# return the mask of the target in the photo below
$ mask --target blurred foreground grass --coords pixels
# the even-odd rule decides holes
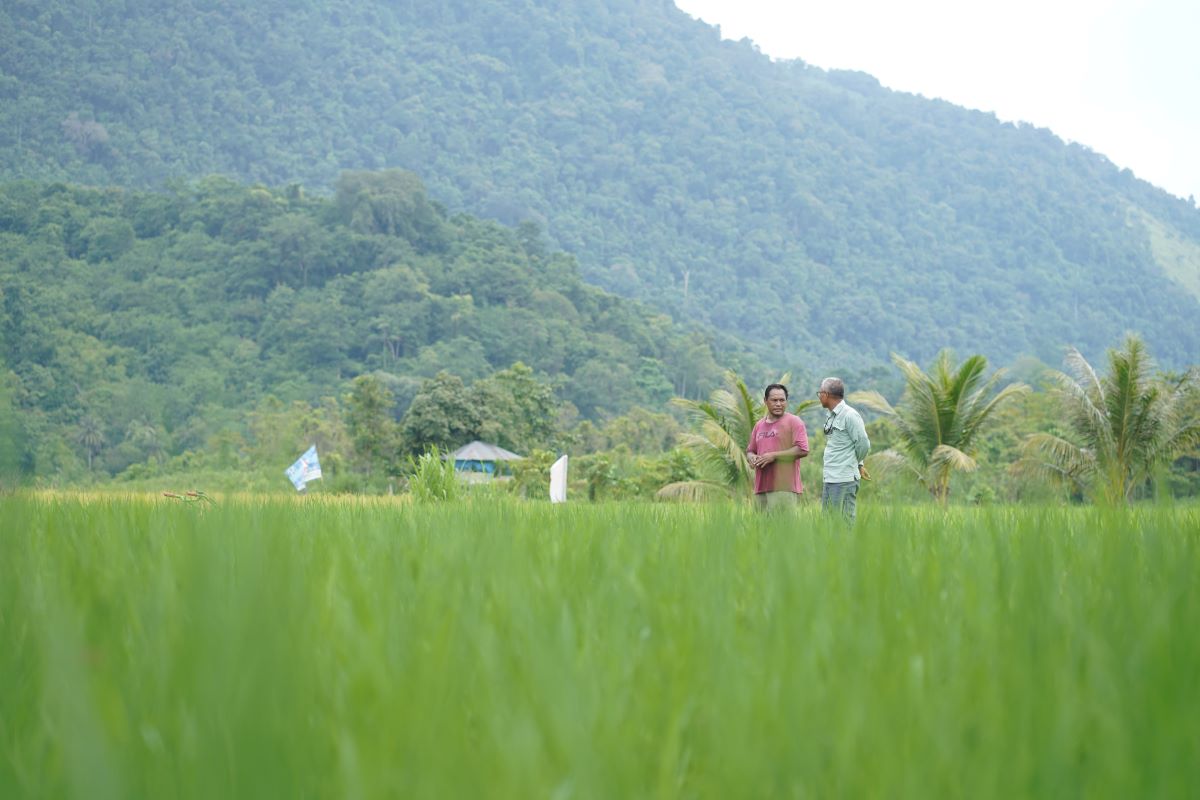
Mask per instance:
[[[215,507],[189,506],[156,498],[46,495],[0,498],[0,797],[706,797],[1195,797],[1200,791],[1200,513],[1195,507],[1132,510],[865,508],[853,534],[806,511],[790,519],[767,519],[733,506],[547,505],[503,500],[428,507],[391,501],[225,498]]]

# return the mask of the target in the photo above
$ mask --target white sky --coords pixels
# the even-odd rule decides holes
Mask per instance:
[[[1102,153],[1118,165],[1180,197],[1200,196],[1200,0],[1008,0],[985,3],[969,0],[675,0],[681,10],[720,27],[724,38],[753,40],[763,52],[775,58],[798,58],[821,68],[855,69],[873,75],[889,88],[944,99],[961,106],[993,112],[1002,120],[1028,122]]]

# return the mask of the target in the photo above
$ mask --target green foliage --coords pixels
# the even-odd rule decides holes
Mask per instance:
[[[1195,507],[1122,509],[1013,507],[960,509],[862,507],[854,536],[831,536],[815,512],[773,521],[740,506],[501,501],[410,504],[398,498],[219,498],[215,506],[154,499],[44,495],[0,501],[0,771],[0,797],[37,797],[506,797],[776,797],[925,798],[1195,797],[1200,791],[1194,731],[1200,699],[1200,608],[1200,511]]]
[[[123,255],[131,249],[135,240],[135,230],[128,220],[121,219],[117,220],[101,218],[96,218],[89,222],[81,233],[88,262],[110,262]]]
[[[592,501],[611,499],[619,487],[619,479],[614,467],[607,457],[600,455],[592,456],[585,468],[587,491],[586,497]]]
[[[895,423],[897,447],[883,451],[872,458],[871,464],[885,470],[895,469],[909,472],[943,505],[949,498],[951,474],[956,471],[974,471],[978,465],[974,456],[977,442],[994,413],[1006,403],[1030,390],[1026,384],[1012,383],[1000,388],[1006,370],[998,369],[985,379],[987,359],[979,355],[971,356],[955,367],[952,353],[947,350],[939,354],[927,374],[915,363],[893,354],[893,360],[905,378],[905,393],[898,408],[894,408],[880,393],[871,391],[853,393],[849,399],[886,415]]]
[[[726,387],[714,390],[707,401],[677,400],[677,404],[684,409],[696,429],[680,436],[682,446],[692,451],[700,467],[701,478],[672,483],[663,487],[658,495],[663,498],[698,499],[724,493],[737,498],[749,498],[753,485],[753,471],[746,457],[746,450],[754,424],[765,415],[765,406],[736,374],[729,372],[726,376]]]
[[[399,421],[424,383],[449,367],[473,387],[473,402],[489,408],[465,410],[466,423],[422,431],[442,412],[426,407],[411,422],[406,452],[417,454],[429,443],[452,449],[483,435],[519,452],[553,445],[560,408],[553,389],[594,392],[603,399],[587,406],[587,414],[619,415],[638,404],[660,401],[668,375],[703,391],[714,360],[706,337],[583,283],[573,259],[546,249],[533,225],[515,231],[463,215],[447,217],[410,173],[348,174],[334,199],[311,198],[292,186],[277,191],[211,177],[158,194],[18,182],[0,186],[0,337],[5,343],[17,424],[29,433],[28,469],[45,480],[104,479],[137,464],[160,463],[205,449],[211,436],[231,431],[262,442],[275,434],[252,435],[245,419],[269,395],[284,403],[320,404],[323,397],[354,395],[353,379],[367,374],[393,398],[352,412],[358,451],[341,453],[357,467],[381,474],[395,457],[383,414]],[[592,377],[625,369],[627,380],[611,393],[591,386]],[[300,443],[289,439],[259,455],[290,463]]]
[[[387,167],[413,170],[443,205],[510,223],[532,221],[578,258],[586,279],[615,292],[651,303],[676,319],[700,322],[756,348],[761,359],[784,357],[783,365],[830,361],[841,375],[885,361],[893,350],[923,362],[945,347],[982,353],[998,364],[1028,354],[1056,361],[1061,346],[1072,341],[1089,357],[1097,357],[1132,321],[1167,365],[1184,366],[1200,352],[1200,314],[1194,279],[1200,215],[1195,206],[1140,181],[1085,146],[1065,143],[1049,131],[884,88],[868,75],[770,59],[747,41],[732,42],[667,2],[280,0],[174,5],[19,0],[0,6],[0,177],[154,188],[208,173],[287,187],[290,200],[302,200],[305,186],[336,193],[335,215],[356,234],[395,233],[421,254],[452,248],[455,235],[408,175]],[[661,403],[667,379],[676,394],[702,398],[721,379],[691,375],[698,360],[685,357],[675,364],[653,353],[600,358],[583,372],[587,389],[612,376],[610,393],[563,393],[587,417],[623,412],[638,391]],[[266,295],[280,281],[300,286],[365,255],[354,239],[274,227],[259,245],[288,255],[263,271],[240,270],[235,280]],[[71,253],[104,264],[111,246],[92,253],[83,226],[68,216],[37,222],[41,210],[0,202],[0,224],[57,226]],[[207,216],[183,212],[183,231],[199,221],[208,234],[256,229],[270,205],[218,201]],[[503,253],[491,261],[471,255],[473,270],[454,271],[453,283],[485,287],[498,275],[514,279]],[[132,223],[139,237],[150,236],[181,210],[154,202],[141,204]],[[520,360],[548,376],[562,373],[518,352],[488,353],[494,369]],[[378,356],[412,341],[396,330],[379,330]],[[560,354],[572,374],[596,355]],[[642,373],[640,355],[662,361],[661,376]],[[560,287],[531,284],[548,295],[536,301],[554,307]],[[497,296],[520,291],[520,281],[495,281]]]
[[[619,501],[677,499],[683,497],[707,498],[711,496],[719,496],[715,490],[707,490],[707,485],[697,491],[662,492],[663,487],[701,484],[703,478],[692,450],[681,447],[657,454],[636,454],[623,446],[610,451],[581,456],[571,460],[576,496],[595,501]]]
[[[558,434],[559,405],[550,386],[538,380],[531,369],[520,361],[507,369],[499,371],[476,383],[472,388],[472,401],[481,411],[477,438],[519,453],[552,447]]]
[[[355,379],[352,390],[347,399],[347,428],[353,443],[356,456],[365,467],[368,475],[375,469],[387,469],[395,453],[398,442],[397,426],[391,416],[394,398],[378,379],[365,374]]]
[[[1121,348],[1108,351],[1108,373],[1102,377],[1075,348],[1069,350],[1066,361],[1070,373],[1054,372],[1055,395],[1070,433],[1066,436],[1038,432],[1027,439],[1024,459],[1017,466],[1022,471],[1064,483],[1110,504],[1127,503],[1154,474],[1156,468],[1195,451],[1200,444],[1200,416],[1195,398],[1200,391],[1200,374],[1194,369],[1170,383],[1154,377],[1152,360],[1144,342],[1136,336],[1127,337]]]
[[[459,480],[452,461],[448,460],[438,448],[433,447],[414,459],[410,457],[409,462],[408,489],[414,500],[421,503],[456,501],[460,493]]]
[[[478,437],[483,411],[472,402],[465,385],[459,377],[441,371],[433,378],[425,382],[403,418],[401,432],[404,448],[412,454],[433,448],[452,450]]]
[[[266,396],[249,415],[248,439],[243,437],[235,420],[231,419],[214,432],[208,434],[195,453],[185,452],[182,457],[196,467],[203,465],[223,469],[237,469],[264,470],[270,474],[274,486],[291,488],[283,476],[283,470],[310,446],[315,444],[321,457],[323,477],[327,486],[336,480],[343,467],[353,460],[354,450],[341,407],[335,398],[323,398],[320,403],[311,405],[302,401],[283,402],[273,396]]]
[[[559,455],[549,450],[533,450],[522,459],[511,464],[513,476],[510,486],[514,494],[523,498],[536,499],[548,499],[550,470]]]
[[[1047,391],[1039,389],[1012,398],[994,412],[976,440],[976,455],[977,469],[969,473],[960,473],[952,477],[952,485],[960,503],[993,496],[1000,502],[1038,503],[1061,502],[1069,497],[1058,484],[1014,471],[1011,466],[1021,458],[1026,436],[1034,432],[1063,432],[1062,419],[1055,402]]]
[[[660,453],[670,449],[674,446],[682,429],[678,420],[670,414],[652,411],[641,407],[635,407],[625,414],[609,419],[598,427],[586,420],[578,423],[563,436],[572,443],[572,449],[577,452],[590,453],[623,448],[635,453],[651,455]]]
[[[3,366],[3,360],[0,356],[0,492],[11,488],[20,482],[27,467],[25,462],[28,457],[25,435],[13,401],[12,379]]]
[[[425,188],[417,177],[411,173],[394,169],[377,172],[345,172],[340,175],[335,185],[335,204],[342,223],[358,233],[399,236],[414,244],[420,250],[441,250],[447,245],[442,217],[426,197]]]
[[[1166,478],[1165,486],[1160,484],[1159,489],[1167,488],[1172,496],[1185,497],[1200,495],[1200,442],[1188,451],[1179,456],[1171,466]],[[1178,412],[1181,420],[1200,420],[1200,391],[1190,391],[1181,396]],[[1161,377],[1166,384],[1178,386],[1183,376],[1176,373],[1170,373]]]
[[[449,451],[475,438],[491,438],[523,455],[539,449],[605,454],[616,476],[595,492],[605,497],[646,497],[665,483],[724,485],[727,476],[694,452],[694,475],[646,487],[664,474],[662,458],[679,433],[678,419],[640,407],[658,403],[666,380],[690,394],[707,390],[716,368],[712,342],[636,305],[584,285],[571,258],[548,250],[533,224],[511,230],[462,215],[449,217],[430,201],[442,245],[421,244],[419,225],[399,235],[355,232],[342,222],[335,199],[311,198],[294,187],[272,190],[213,177],[157,194],[18,182],[0,187],[0,331],[8,371],[7,396],[0,392],[0,434],[17,443],[0,457],[11,473],[46,486],[86,485],[118,479],[124,487],[169,488],[180,474],[200,476],[199,488],[289,489],[281,473],[309,444],[318,443],[327,477],[320,490],[384,492],[397,458],[434,444]],[[963,497],[1050,498],[1050,486],[1003,473],[1013,458],[1013,443],[1031,431],[1068,437],[1036,408],[983,434],[984,469],[961,485]],[[100,222],[126,222],[135,232],[132,246],[108,260],[92,260],[90,242]],[[1160,483],[1179,495],[1200,490],[1195,457],[1184,450]],[[361,421],[350,422],[353,380],[368,375],[383,397]],[[865,367],[857,372],[857,383],[886,388],[896,379]],[[747,354],[724,352],[720,361],[744,365],[743,375],[765,373]],[[448,400],[437,374],[447,366],[461,377]],[[412,181],[391,173],[383,186],[413,189]],[[1196,419],[1194,400],[1182,403],[1179,418]],[[393,424],[409,437],[388,445]],[[427,380],[432,391],[415,403]],[[583,482],[585,461],[572,475]]]

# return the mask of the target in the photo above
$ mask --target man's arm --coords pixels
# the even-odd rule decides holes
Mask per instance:
[[[810,450],[806,426],[803,420],[797,418],[793,439],[794,446],[799,448],[800,451],[797,457],[802,459],[808,455]]]
[[[870,441],[866,431],[865,426],[860,415],[855,414],[850,421],[848,429],[854,447],[857,460],[860,464],[870,451]]]

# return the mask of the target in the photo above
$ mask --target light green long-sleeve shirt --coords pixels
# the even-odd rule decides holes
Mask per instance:
[[[859,466],[870,450],[870,444],[862,417],[858,412],[843,401],[836,406],[829,414],[823,428],[826,435],[826,446],[823,459],[823,481],[827,483],[839,483],[853,481],[859,479]]]

